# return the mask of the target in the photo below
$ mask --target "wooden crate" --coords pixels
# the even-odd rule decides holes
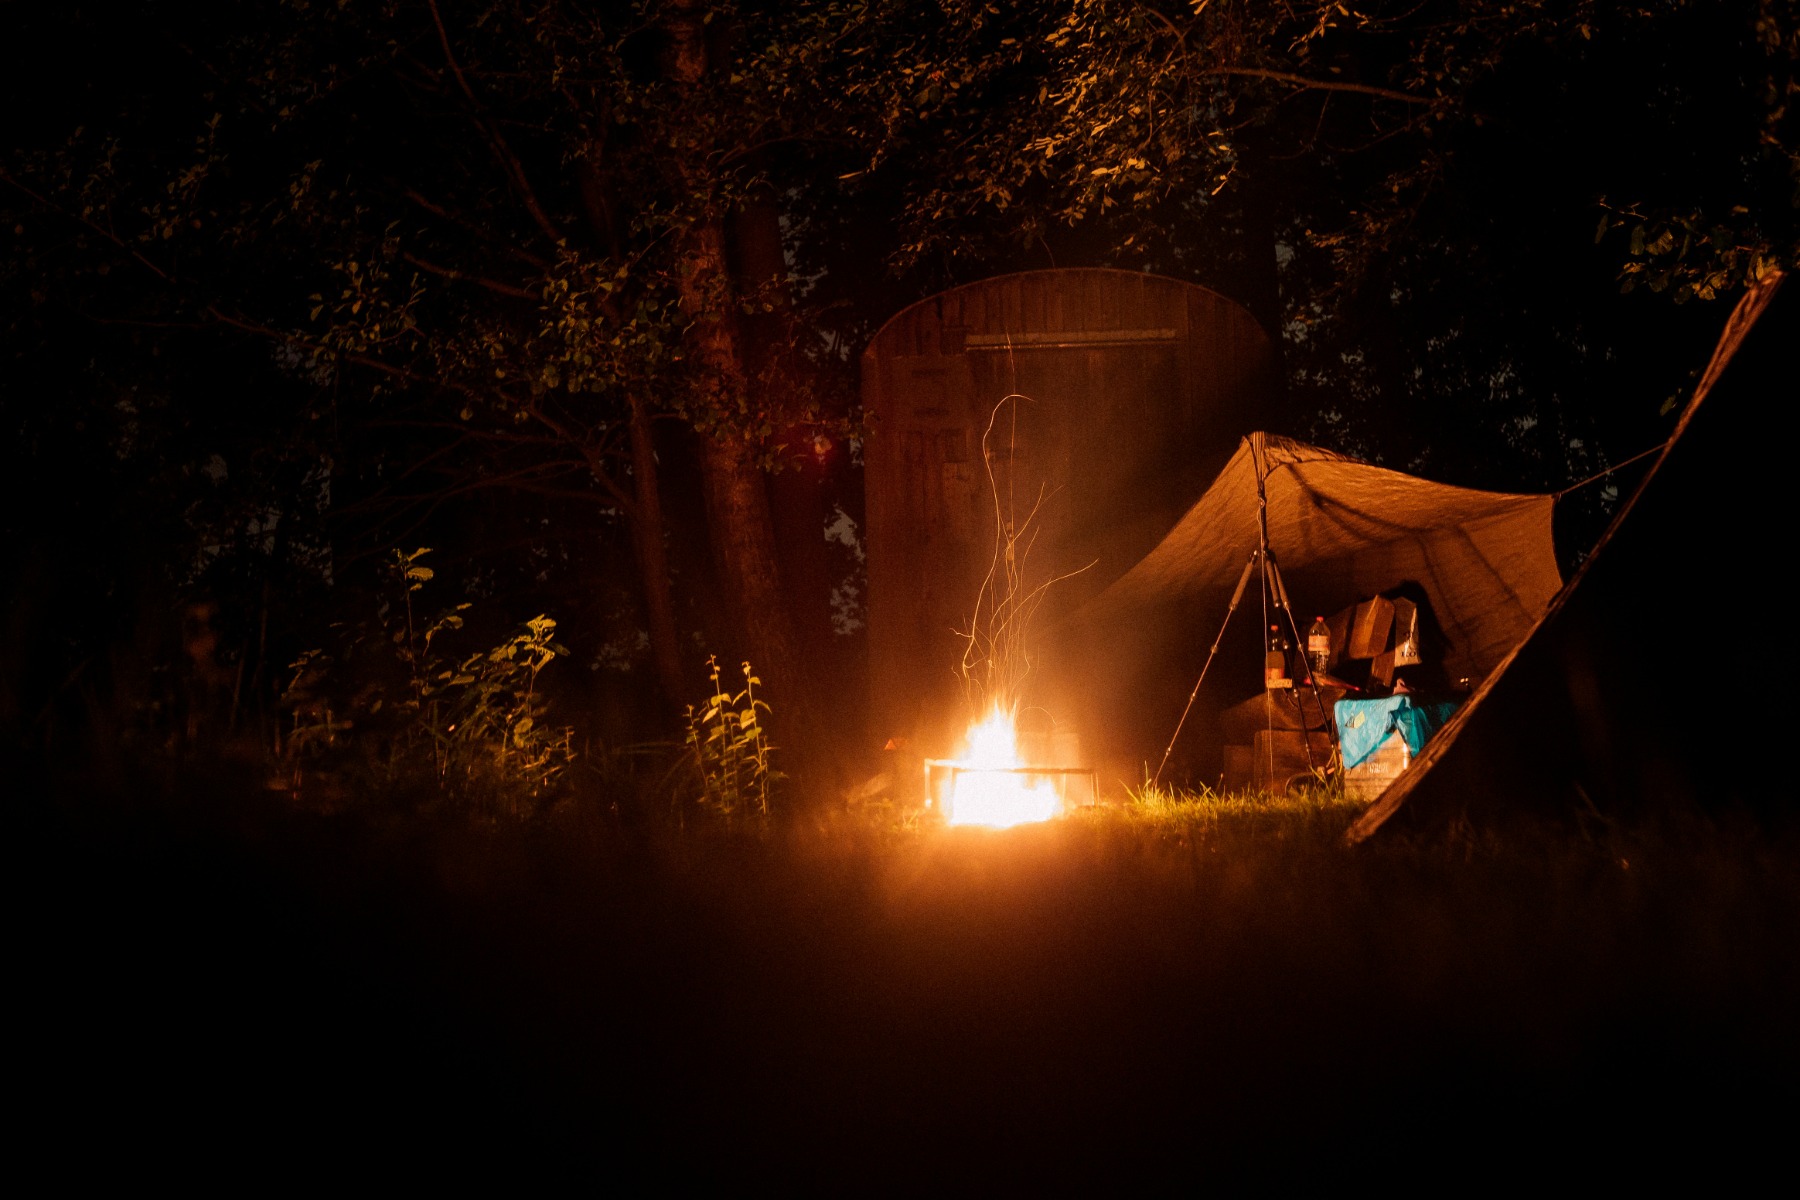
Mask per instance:
[[[1345,768],[1344,775],[1345,796],[1350,799],[1371,802],[1377,798],[1410,763],[1411,751],[1402,734],[1395,729],[1372,755],[1356,766]]]

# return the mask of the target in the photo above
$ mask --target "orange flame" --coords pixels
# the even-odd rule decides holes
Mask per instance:
[[[1012,715],[997,703],[987,717],[969,728],[946,813],[947,824],[1004,827],[1048,820],[1060,814],[1061,804],[1053,784],[1043,780],[1032,782],[1029,776],[1017,772],[1024,765],[1017,749],[1017,733]]]

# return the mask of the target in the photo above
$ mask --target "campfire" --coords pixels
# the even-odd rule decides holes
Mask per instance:
[[[926,803],[941,812],[947,824],[1000,828],[1052,819],[1074,805],[1094,803],[1096,777],[1092,769],[1027,763],[1020,751],[1020,739],[1013,713],[996,703],[987,716],[970,726],[960,758],[925,760]]]
[[[1037,522],[1050,490],[1042,480],[1022,521],[1015,511],[1013,469],[1019,458],[1017,406],[1029,398],[1015,393],[996,404],[982,438],[982,454],[994,507],[995,543],[992,561],[978,591],[968,627],[962,634],[965,644],[960,670],[971,712],[979,715],[971,722],[958,758],[925,760],[925,801],[950,824],[999,828],[1049,820],[1076,804],[1093,804],[1097,798],[1096,776],[1092,769],[1063,765],[1079,757],[1071,738],[1059,739],[1054,735],[1021,736],[1015,719],[1034,657],[1028,650],[1029,626],[1048,589],[1071,573],[1028,584],[1025,564],[1037,536]],[[1003,412],[1008,414],[1003,452],[992,445]],[[995,470],[998,462],[1006,474],[1004,485]]]

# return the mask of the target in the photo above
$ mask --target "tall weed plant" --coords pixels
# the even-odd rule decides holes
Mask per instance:
[[[700,706],[686,706],[687,740],[699,790],[696,800],[702,812],[729,820],[765,821],[770,814],[773,790],[781,776],[772,767],[774,747],[768,739],[764,717],[771,711],[768,704],[756,696],[755,690],[761,683],[748,661],[741,664],[745,687],[734,693],[725,690],[717,658],[708,656],[712,694]]]
[[[293,789],[330,804],[357,792],[402,793],[463,804],[482,817],[523,818],[551,800],[573,756],[572,727],[553,724],[538,677],[566,648],[555,641],[556,621],[540,613],[495,645],[451,656],[443,645],[463,629],[467,601],[422,618],[414,601],[436,574],[420,561],[430,550],[394,551],[385,565],[382,597],[372,618],[334,625],[331,645],[307,651],[295,662],[281,701],[288,714],[277,756]]]

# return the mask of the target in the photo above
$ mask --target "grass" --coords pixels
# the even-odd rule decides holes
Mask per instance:
[[[1127,792],[1122,801],[1078,811],[1074,819],[1104,826],[1117,825],[1140,835],[1181,840],[1207,840],[1272,837],[1278,840],[1332,840],[1339,838],[1366,806],[1344,797],[1341,787],[1324,785],[1301,787],[1278,793],[1252,790],[1229,792],[1168,789],[1147,785]]]
[[[27,877],[33,935],[18,962],[30,1002],[20,1024],[47,1055],[18,1076],[35,1105],[39,1148],[91,1138],[139,1176],[224,1169],[233,1154],[330,1176],[355,1164],[409,1183],[491,1176],[512,1186],[563,1172],[586,1182],[762,1182],[796,1191],[1117,1190],[1149,1174],[1182,1186],[1278,1187],[1305,1179],[1404,1178],[1448,1155],[1454,1181],[1604,1167],[1614,1181],[1706,1165],[1716,1185],[1776,1154],[1800,1059],[1800,855],[1791,839],[1706,821],[1582,836],[1553,831],[1341,848],[1354,808],[1325,790],[1277,798],[1153,793],[1056,822],[1004,831],[948,829],[848,813],[760,831],[624,821],[608,809],[571,807],[535,825],[402,827],[292,813],[216,781],[190,780],[170,794],[47,795]]]

